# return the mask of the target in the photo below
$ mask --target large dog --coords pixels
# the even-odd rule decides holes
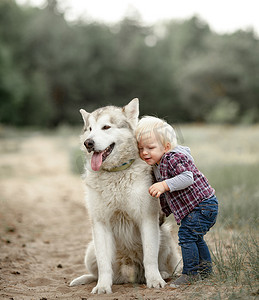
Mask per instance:
[[[134,131],[138,121],[139,109],[138,99],[134,99],[124,108],[109,106],[95,110],[92,114],[80,109],[84,122],[84,132],[81,137],[82,146],[86,153],[86,204],[92,223],[93,240],[88,246],[85,257],[85,263],[89,274],[80,276],[72,281],[70,286],[89,283],[97,281],[97,285],[93,288],[92,293],[112,293],[112,284],[119,284],[131,282],[146,283],[149,288],[165,287],[165,280],[175,271],[180,260],[178,252],[171,236],[169,225],[159,223],[160,206],[159,201],[149,195],[148,189],[152,182],[151,168],[139,158]]]

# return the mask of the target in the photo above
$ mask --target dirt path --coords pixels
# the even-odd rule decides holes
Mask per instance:
[[[85,247],[87,243],[91,238],[91,228],[83,202],[83,185],[80,176],[71,174],[69,160],[69,147],[77,147],[77,138],[65,138],[36,134],[26,138],[0,139],[0,257],[0,299],[13,299],[17,300],[26,299],[41,300],[62,299],[187,299],[187,294],[194,295],[195,291],[202,294],[203,289],[209,290],[204,285],[173,290],[168,286],[164,289],[148,289],[144,286],[129,284],[125,285],[113,286],[113,295],[94,295],[90,293],[94,285],[74,287],[69,287],[69,282],[76,277],[83,274],[85,270],[83,262]]]

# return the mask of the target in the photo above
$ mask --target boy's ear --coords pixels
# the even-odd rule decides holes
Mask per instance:
[[[84,109],[80,109],[80,112],[82,116],[84,122],[84,126],[87,127],[88,121],[88,120],[90,113],[86,112]]]
[[[139,113],[139,100],[138,98],[134,98],[134,99],[130,101],[127,105],[123,107],[122,111],[124,112],[126,116],[128,121],[129,121],[133,128],[135,128],[137,126]]]
[[[165,147],[165,151],[167,152],[171,150],[171,144],[168,142]]]

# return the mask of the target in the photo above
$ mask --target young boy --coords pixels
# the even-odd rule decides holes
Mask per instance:
[[[154,197],[160,198],[161,209],[168,217],[172,212],[177,222],[180,226],[178,234],[183,260],[183,268],[182,275],[169,286],[176,287],[180,285],[189,284],[203,276],[206,276],[212,272],[211,259],[210,253],[207,245],[203,237],[215,223],[218,211],[218,202],[215,195],[215,191],[209,184],[205,176],[198,170],[190,153],[190,148],[178,145],[174,129],[167,123],[163,120],[150,116],[146,116],[139,121],[136,131],[136,136],[138,143],[140,158],[153,167],[154,174],[157,182],[149,188],[149,193]]]

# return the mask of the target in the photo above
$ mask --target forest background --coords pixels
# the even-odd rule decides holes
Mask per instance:
[[[219,34],[211,30],[208,24],[197,16],[181,21],[172,20],[150,26],[144,26],[137,12],[129,15],[121,21],[111,25],[99,22],[84,20],[69,22],[65,19],[64,12],[59,11],[57,0],[48,0],[43,8],[17,5],[14,0],[0,0],[0,123],[17,126],[35,126],[52,128],[62,124],[74,125],[81,122],[78,111],[81,107],[89,111],[106,104],[125,105],[134,97],[139,97],[141,114],[150,114],[165,118],[172,123],[185,122],[251,124],[259,122],[259,39],[253,28],[245,31],[241,29],[229,34]]]

